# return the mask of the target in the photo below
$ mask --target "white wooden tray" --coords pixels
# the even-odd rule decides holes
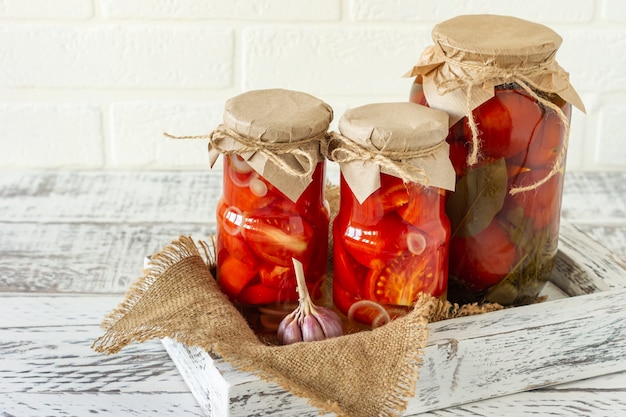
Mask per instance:
[[[429,325],[429,338],[415,395],[410,402],[404,416],[542,387],[625,370],[626,332],[626,270],[621,259],[564,221],[561,226],[559,250],[555,269],[544,293],[548,295],[548,302],[503,310],[486,314],[437,322]],[[187,347],[168,338],[163,343],[206,415],[216,417],[285,416],[319,416],[319,410],[308,405],[305,399],[294,396],[277,385],[263,381],[251,374],[239,371],[223,360],[195,347]]]

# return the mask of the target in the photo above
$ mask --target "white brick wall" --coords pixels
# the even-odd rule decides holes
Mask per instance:
[[[558,31],[565,40],[557,57],[587,104],[588,114],[574,113],[568,162],[568,170],[626,169],[626,139],[620,122],[626,119],[626,3],[622,0],[470,0],[230,0],[0,0],[0,168],[27,167],[60,168],[207,168],[206,141],[172,141],[161,136],[164,131],[181,135],[209,133],[220,121],[224,100],[249,89],[277,87],[306,91],[323,99],[334,107],[337,120],[347,108],[377,101],[407,100],[412,80],[401,77],[416,61],[424,47],[429,44],[432,25],[459,14],[483,13],[508,14],[543,23]]]

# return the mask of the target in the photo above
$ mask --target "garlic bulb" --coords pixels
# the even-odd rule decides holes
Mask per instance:
[[[299,304],[297,308],[283,319],[279,325],[277,334],[279,342],[284,345],[304,341],[315,341],[343,335],[343,329],[341,320],[335,312],[327,308],[314,305],[311,299],[306,285],[302,263],[295,259],[292,259],[294,265],[299,297]]]

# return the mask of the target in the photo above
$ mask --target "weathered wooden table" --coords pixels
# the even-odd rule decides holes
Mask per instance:
[[[105,356],[90,350],[91,342],[102,333],[99,324],[103,316],[119,303],[130,284],[140,275],[144,256],[160,249],[183,233],[201,240],[215,231],[214,208],[221,187],[220,172],[3,171],[0,178],[0,416],[74,416],[97,415],[115,416],[164,415],[205,416],[160,341],[128,346],[117,355]],[[425,413],[424,416],[528,415],[589,416],[626,416],[626,371]],[[615,260],[626,265],[626,172],[567,173],[562,217],[616,254]]]

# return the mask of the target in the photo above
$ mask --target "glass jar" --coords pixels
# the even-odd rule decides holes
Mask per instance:
[[[368,105],[349,110],[340,118],[339,126],[340,134],[332,134],[330,158],[340,163],[340,207],[333,224],[333,298],[335,306],[345,317],[348,327],[376,327],[408,311],[422,292],[438,297],[445,297],[447,288],[449,222],[445,214],[445,191],[454,188],[454,171],[448,156],[448,146],[444,139],[447,133],[448,119],[446,113],[410,103],[383,103]]]
[[[551,274],[557,250],[563,177],[572,104],[584,111],[582,102],[568,81],[568,74],[553,60],[562,39],[547,27],[511,17],[487,15],[458,16],[433,28],[434,46],[427,48],[411,74],[416,77],[409,101],[448,111],[451,125],[447,139],[457,178],[456,191],[449,196],[446,209],[452,228],[450,244],[450,300],[459,303],[487,301],[511,306],[535,301]]]
[[[286,90],[255,90],[227,100],[223,125],[214,132],[209,145],[212,165],[219,155],[223,153],[223,194],[217,205],[217,280],[221,289],[241,311],[253,328],[260,332],[274,332],[283,317],[294,309],[298,299],[292,257],[303,263],[307,285],[313,297],[320,297],[327,270],[329,211],[325,196],[325,162],[320,153],[320,144],[325,141],[329,124],[332,119],[332,110],[327,104],[308,94]]]

